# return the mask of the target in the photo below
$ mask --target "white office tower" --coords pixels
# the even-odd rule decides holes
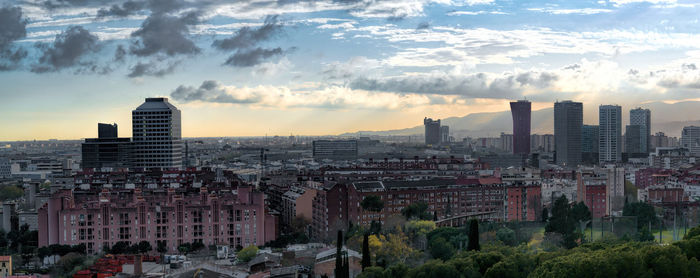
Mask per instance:
[[[681,136],[681,147],[688,149],[690,151],[691,155],[700,156],[700,126],[687,126],[683,128]]]
[[[160,168],[164,169],[173,168],[182,168],[183,156],[183,144],[181,136],[181,112],[176,107],[169,103],[167,98],[146,98],[146,101],[132,112],[133,142],[134,146],[133,153],[133,167],[138,168]]]
[[[621,154],[622,150],[621,131],[621,107],[616,105],[601,105],[599,108],[599,164],[620,162],[622,158]]]

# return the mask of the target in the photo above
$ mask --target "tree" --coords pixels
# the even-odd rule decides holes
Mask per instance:
[[[428,207],[428,204],[424,202],[417,202],[411,204],[403,209],[402,209],[401,213],[407,220],[418,219],[425,220],[429,220],[433,219],[433,215],[427,211]]]
[[[243,262],[248,262],[254,258],[257,254],[259,250],[257,246],[253,245],[248,246],[242,249],[237,253],[237,259]]]
[[[551,211],[551,215],[548,222],[545,226],[545,233],[556,233],[562,236],[561,244],[567,248],[572,248],[576,246],[576,241],[580,236],[575,232],[576,228],[576,223],[572,214],[571,214],[568,200],[565,195],[563,195],[556,199]],[[576,212],[584,214],[579,211]]]
[[[448,263],[442,262],[438,260],[432,260],[416,268],[409,271],[407,276],[410,278],[437,278],[456,277],[460,277],[461,275],[453,265]]]
[[[365,196],[361,203],[361,207],[365,210],[373,212],[380,212],[384,209],[384,204],[380,197],[381,196],[374,195]]]
[[[542,222],[546,223],[548,220],[549,216],[549,212],[547,208],[545,206],[542,210],[541,215]]]
[[[502,227],[504,228],[500,228],[496,233],[496,237],[499,238],[497,239],[507,245],[512,246],[516,246],[518,243],[515,236],[515,232],[513,230],[506,227]]]
[[[429,248],[431,256],[436,259],[440,259],[446,261],[450,259],[454,254],[454,247],[448,241],[443,238],[439,238],[432,242]]]
[[[470,220],[469,236],[467,250],[470,251],[474,250],[478,251],[480,250],[479,239],[479,227],[478,220],[474,219]]]
[[[157,252],[162,254],[167,252],[167,245],[166,241],[157,241],[157,246],[156,250]]]
[[[0,201],[13,200],[21,197],[25,194],[22,188],[14,185],[10,185],[8,186],[3,186],[0,190]]]
[[[147,253],[151,251],[153,249],[150,243],[150,242],[143,240],[145,241],[140,241],[138,244],[138,253]]]
[[[637,230],[640,231],[644,229],[648,230],[650,225],[655,225],[657,221],[657,218],[655,210],[653,206],[647,203],[643,202],[633,202],[629,203],[625,203],[623,210],[623,216],[637,216]]]
[[[363,270],[369,267],[371,267],[371,256],[369,246],[369,236],[366,232],[364,235],[362,249],[362,268]]]

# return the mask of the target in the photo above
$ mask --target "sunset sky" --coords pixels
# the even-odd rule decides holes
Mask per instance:
[[[188,1],[183,0],[0,0],[0,140],[65,139],[97,137],[97,122],[117,122],[122,138],[131,136],[130,112],[150,96],[165,96],[182,111],[183,137],[282,135],[322,135],[365,130],[381,130],[411,127],[422,124],[423,117],[441,118],[479,112],[508,110],[508,101],[525,98],[533,101],[533,109],[548,108],[557,100],[571,99],[584,102],[586,109],[585,122],[595,123],[598,104],[621,104],[624,110],[651,102],[674,102],[700,99],[700,4],[695,1],[655,0],[574,1],[424,0],[383,1],[371,0]]]

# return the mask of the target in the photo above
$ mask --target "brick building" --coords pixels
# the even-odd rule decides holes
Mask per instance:
[[[342,229],[351,223],[362,225],[368,225],[373,221],[382,222],[391,216],[400,214],[402,209],[414,203],[425,202],[428,206],[427,212],[434,215],[439,219],[473,213],[493,212],[488,219],[498,221],[503,220],[504,193],[504,187],[497,178],[491,179],[440,179],[413,181],[361,181],[344,184],[339,183],[331,184],[318,191],[317,196],[314,200],[313,209],[312,238],[325,239],[332,237],[337,229]],[[359,204],[365,197],[371,195],[379,196],[384,204],[384,209],[380,212],[364,211]]]
[[[534,185],[519,185],[506,187],[505,213],[506,211],[505,219],[508,221],[536,221],[540,219],[542,207],[541,186],[538,184]]]
[[[112,246],[120,240],[135,244],[141,241],[147,241],[155,248],[159,242],[164,242],[169,252],[174,252],[181,243],[201,242],[205,245],[226,244],[233,246],[261,245],[268,241],[275,239],[277,232],[277,219],[266,212],[263,193],[256,191],[250,186],[224,187],[225,186],[195,187],[187,187],[116,189],[62,190],[52,195],[48,202],[39,209],[39,247],[54,244],[85,245],[89,253],[99,252],[105,246]]]

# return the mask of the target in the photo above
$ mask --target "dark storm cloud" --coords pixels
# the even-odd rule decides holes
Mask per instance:
[[[25,37],[26,37],[26,30],[27,20],[22,18],[22,11],[20,7],[0,7],[0,71],[10,70],[16,68],[19,61],[26,57],[27,53],[23,48],[14,46],[14,42]]]
[[[146,6],[146,2],[142,1],[132,1],[130,0],[120,4],[114,4],[108,8],[101,8],[97,13],[97,17],[100,18],[113,16],[114,17],[125,17],[136,13],[142,10]]]
[[[220,50],[232,50],[253,47],[259,43],[259,42],[267,40],[280,33],[282,29],[282,25],[278,23],[277,16],[268,16],[265,20],[263,26],[256,28],[244,27],[238,30],[232,37],[220,40],[215,40],[212,45],[214,47]]]
[[[265,60],[271,57],[281,55],[285,52],[281,48],[277,47],[278,48],[268,49],[258,48],[247,50],[240,50],[230,57],[229,57],[225,63],[227,65],[238,67],[249,67],[257,65],[261,63]]]
[[[124,61],[127,54],[127,52],[124,46],[123,45],[119,45],[115,51],[114,57],[114,61],[118,62],[122,62]]]
[[[230,56],[223,64],[236,67],[249,67],[257,65],[269,58],[282,55],[286,52],[279,47],[267,49],[258,46],[259,43],[270,39],[281,33],[283,27],[278,21],[277,16],[268,16],[261,27],[256,28],[244,27],[240,29],[231,37],[219,40],[215,40],[212,44],[213,47],[222,51],[227,51],[236,50],[236,53]]]
[[[157,62],[151,62],[145,63],[139,62],[131,68],[129,74],[126,76],[133,78],[147,76],[161,77],[168,74],[172,73],[177,66],[181,62],[177,61],[165,63]]]
[[[238,97],[227,93],[224,88],[219,82],[211,80],[204,81],[198,88],[190,86],[185,86],[181,85],[174,90],[170,95],[172,98],[180,102],[189,102],[196,101],[221,103],[247,104],[260,102],[260,97],[255,95],[247,97]]]
[[[171,56],[179,54],[197,54],[201,50],[188,37],[190,25],[197,24],[199,15],[197,12],[190,12],[180,16],[176,16],[159,13],[152,14],[142,23],[141,28],[131,34],[132,38],[136,39],[131,48],[131,53],[140,56],[148,56],[161,53]]]
[[[55,41],[51,44],[37,44],[38,49],[40,49],[42,53],[39,59],[39,63],[32,66],[32,71],[37,73],[52,72],[76,66],[93,67],[94,62],[85,62],[82,58],[90,54],[97,52],[100,48],[98,37],[92,34],[81,26],[72,26],[62,33],[57,35]]]
[[[359,89],[371,91],[379,91],[401,93],[436,94],[447,95],[458,95],[466,97],[483,98],[508,98],[512,99],[520,97],[525,86],[532,86],[540,88],[546,88],[557,79],[556,75],[549,73],[541,73],[527,72],[529,73],[509,74],[495,78],[489,78],[485,73],[478,73],[470,75],[461,76],[455,75],[431,75],[396,77],[379,79],[367,78],[358,78],[350,82],[349,86],[353,89]]]

